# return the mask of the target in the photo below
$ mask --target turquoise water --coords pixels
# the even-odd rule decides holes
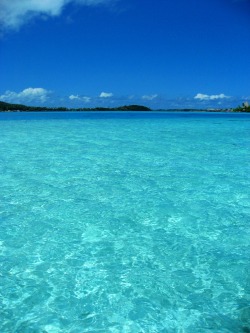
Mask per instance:
[[[60,113],[38,114],[10,113],[0,115],[0,333],[62,333],[104,332],[121,333],[199,333],[250,332],[250,277],[249,273],[250,241],[250,115],[239,114],[161,113],[88,113],[76,114]]]

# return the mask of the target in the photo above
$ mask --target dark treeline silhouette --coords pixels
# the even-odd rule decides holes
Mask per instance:
[[[83,108],[78,108],[56,107],[45,107],[29,106],[20,104],[16,104],[8,103],[0,101],[0,112],[16,111],[25,112],[48,112],[55,111],[59,112],[68,111],[152,111],[151,109],[145,106],[137,105],[127,105],[113,108],[105,107]],[[247,101],[240,106],[230,109],[191,109],[187,108],[179,109],[159,109],[155,111],[191,111],[218,112],[222,111],[241,112],[250,112],[250,107]]]
[[[28,106],[20,104],[14,104],[3,102],[0,101],[0,111],[24,111],[28,112],[51,111],[151,111],[151,109],[147,107],[139,105],[127,105],[114,108],[103,107],[87,108],[77,108],[55,107],[46,107]]]

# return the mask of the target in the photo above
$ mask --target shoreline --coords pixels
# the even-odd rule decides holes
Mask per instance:
[[[155,110],[118,110],[120,109],[114,110],[115,109],[109,110],[110,109],[104,110],[99,109],[87,110],[79,110],[75,109],[63,110],[49,110],[43,109],[45,110],[0,110],[0,113],[54,113],[58,112],[63,113],[80,113],[84,112],[93,113],[98,112],[102,113],[107,112],[116,112],[125,113],[129,112],[133,113],[137,112],[156,113],[166,113],[164,112],[178,113],[182,112],[183,113],[191,113],[195,112],[204,113],[250,113],[249,111],[245,111],[243,110],[239,111],[224,109],[226,110],[208,110],[200,109],[202,110],[196,109],[189,110],[181,109],[177,109]]]
[[[188,112],[195,112],[220,113],[241,112],[245,113],[250,112],[250,108],[246,105],[241,106],[243,107],[231,108],[188,108],[186,107],[174,109],[172,108],[164,108],[152,109],[146,106],[136,104],[126,105],[115,107],[101,107],[101,106],[85,108],[86,107],[75,108],[61,107],[63,106],[56,107],[52,107],[30,106],[22,104],[8,103],[0,101],[0,112]]]

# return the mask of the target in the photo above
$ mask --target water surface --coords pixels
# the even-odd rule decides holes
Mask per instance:
[[[0,250],[0,332],[39,333],[125,332],[130,333],[230,333],[250,332],[249,226],[250,216],[250,114],[168,113],[116,113],[112,112],[86,113],[57,113],[0,113]]]

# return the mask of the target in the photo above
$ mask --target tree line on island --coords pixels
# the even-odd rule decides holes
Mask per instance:
[[[233,110],[236,112],[250,112],[250,106],[248,102],[243,102],[241,106],[239,106]]]
[[[13,111],[25,111],[29,112],[50,111],[61,111],[59,112],[68,111],[151,111],[151,109],[145,106],[137,105],[127,105],[114,108],[103,107],[87,108],[78,108],[56,107],[44,107],[30,106],[19,104],[13,104],[0,101],[0,111],[6,111],[4,112]]]
[[[59,112],[70,111],[152,111],[151,109],[145,106],[137,105],[128,105],[112,108],[106,107],[84,108],[78,108],[56,107],[44,107],[30,106],[19,104],[5,103],[7,102],[0,101],[0,112],[18,111],[22,112],[26,111],[27,112],[46,112],[55,111]],[[250,112],[250,106],[248,102],[244,102],[242,105],[235,108],[229,109],[213,109],[215,110],[209,109],[174,109],[176,110],[168,109],[161,109],[156,111],[211,111],[220,111],[243,112]]]

